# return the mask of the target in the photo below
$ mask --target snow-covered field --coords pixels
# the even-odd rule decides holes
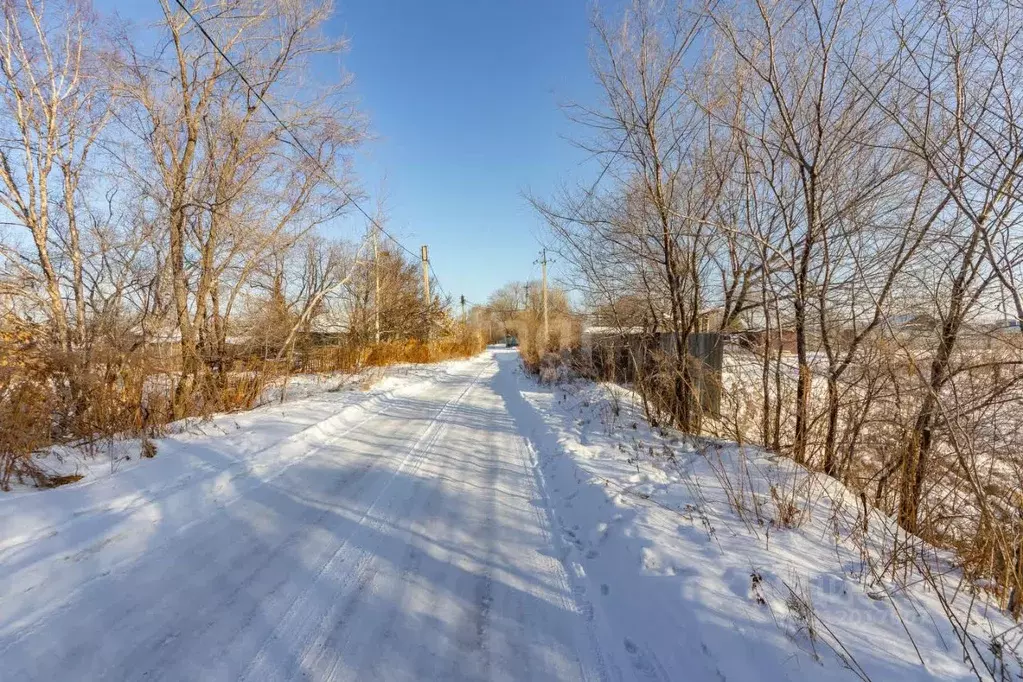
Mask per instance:
[[[873,514],[863,535],[855,499],[832,483],[732,445],[688,441],[647,428],[623,391],[584,383],[544,389],[522,374],[517,352],[494,349],[472,360],[424,367],[391,376],[365,392],[310,390],[307,397],[213,420],[157,441],[157,456],[56,490],[0,496],[0,680],[217,679],[798,680],[839,679],[976,679],[934,589],[922,581],[903,589],[879,579],[863,547],[883,543],[885,520]],[[976,640],[966,644],[975,666],[994,665],[999,650],[1011,676],[1018,630],[971,589],[961,589],[951,607]],[[795,503],[785,524],[780,509],[790,497]]]

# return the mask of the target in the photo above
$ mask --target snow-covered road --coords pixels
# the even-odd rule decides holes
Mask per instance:
[[[531,452],[507,403],[516,386],[517,354],[495,351],[378,398],[373,408],[356,415],[331,415],[258,450],[260,466],[224,461],[224,470],[151,487],[142,497],[92,495],[101,501],[0,550],[0,675],[3,679],[338,680],[465,679],[607,679],[621,677],[604,648],[606,622],[595,617],[563,566]]]
[[[951,562],[942,562],[939,582],[894,582],[870,570],[865,547],[883,547],[890,521],[873,511],[866,543],[856,494],[766,452],[650,428],[635,397],[620,387],[578,381],[551,388],[523,376],[517,352],[494,348],[474,360],[398,368],[367,391],[317,389],[299,399],[191,425],[158,441],[155,460],[115,460],[116,472],[94,463],[84,481],[60,489],[0,495],[0,680],[655,680],[729,681],[928,680],[1018,679],[1020,629],[977,593],[964,590]],[[799,490],[800,521],[780,526],[774,491]],[[971,624],[969,642],[944,614],[951,602],[957,622]]]

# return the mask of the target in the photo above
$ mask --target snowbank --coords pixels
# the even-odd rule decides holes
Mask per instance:
[[[139,510],[160,508],[160,513],[185,518],[221,494],[236,494],[235,486],[240,480],[256,484],[269,472],[282,473],[281,465],[291,465],[312,454],[307,444],[316,437],[338,438],[370,417],[383,398],[444,376],[453,364],[449,362],[432,365],[399,365],[383,370],[366,390],[340,376],[294,377],[285,403],[270,402],[247,412],[219,415],[207,420],[192,419],[172,425],[172,435],[155,440],[156,455],[153,459],[141,458],[139,440],[110,441],[98,457],[82,457],[82,453],[66,450],[51,453],[51,470],[82,475],[81,482],[44,490],[21,486],[0,495],[0,553],[51,536],[60,528],[64,532],[76,523],[87,524],[97,512],[116,512],[126,517]]]
[[[859,499],[831,478],[809,474],[789,461],[731,443],[686,439],[678,434],[655,432],[646,425],[633,395],[619,387],[577,383],[548,389],[519,374],[522,403],[513,410],[525,425],[564,546],[564,559],[600,611],[628,635],[624,643],[637,669],[665,679],[664,670],[688,670],[691,680],[951,679],[1019,679],[1019,629],[975,587],[964,583],[949,557],[928,547],[915,553],[917,567],[901,567],[892,577],[894,522],[871,509],[865,516]]]

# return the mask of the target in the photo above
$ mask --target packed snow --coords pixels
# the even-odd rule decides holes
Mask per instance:
[[[979,586],[961,587],[949,557],[932,553],[937,579],[894,582],[872,560],[884,553],[891,522],[872,510],[864,519],[856,497],[833,482],[752,449],[650,429],[627,390],[577,381],[546,388],[524,375],[517,352],[493,348],[478,358],[397,372],[366,391],[335,391],[310,384],[300,398],[192,425],[156,442],[157,454],[58,489],[0,496],[0,678],[7,680],[108,679],[313,680],[806,680],[971,679],[1019,675],[1016,625],[988,605]]]

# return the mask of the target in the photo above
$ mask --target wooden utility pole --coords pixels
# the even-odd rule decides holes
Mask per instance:
[[[380,322],[380,275],[378,245],[378,234],[379,228],[374,225],[373,236],[374,264],[375,276],[375,296],[374,300],[375,318],[375,341],[378,345],[381,341]]]
[[[464,294],[460,296],[461,314],[463,326],[467,324],[466,312],[465,308],[466,300]]]
[[[429,274],[429,258],[427,245],[422,245],[421,250],[421,255],[423,275],[424,303],[424,313],[425,317],[424,324],[424,332],[427,342],[430,336],[430,310],[431,304]]]

